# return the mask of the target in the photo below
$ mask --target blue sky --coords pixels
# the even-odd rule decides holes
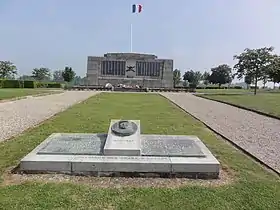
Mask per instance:
[[[10,60],[16,64],[20,74],[30,74],[33,68],[40,67],[47,67],[53,70],[62,69],[67,65],[72,66],[78,75],[85,76],[87,55],[102,55],[107,52],[130,52],[130,24],[133,23],[133,52],[152,53],[164,58],[174,58],[174,68],[178,68],[183,71],[190,69],[202,72],[220,64],[226,63],[232,66],[234,64],[233,55],[242,52],[246,47],[253,48],[268,46],[275,46],[275,52],[280,53],[280,0],[274,0],[176,0],[172,1],[168,0],[75,0],[0,0],[0,60]],[[143,10],[141,14],[131,14],[131,7],[133,3],[143,4]]]

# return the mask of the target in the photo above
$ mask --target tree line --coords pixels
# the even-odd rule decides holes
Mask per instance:
[[[57,70],[53,72],[48,68],[44,68],[43,67],[39,68],[34,68],[32,71],[31,75],[24,75],[19,77],[18,79],[21,80],[28,80],[47,81],[64,82],[70,82],[75,78],[76,74],[72,69],[71,67],[65,67],[64,70]],[[0,61],[0,79],[14,79],[17,74],[17,69],[16,65],[9,61]]]
[[[280,56],[274,53],[273,54],[274,47],[265,47],[261,48],[253,49],[246,48],[243,52],[238,55],[234,55],[232,58],[238,62],[232,68],[227,64],[222,64],[216,67],[210,69],[210,73],[205,71],[202,75],[201,72],[197,71],[190,70],[185,72],[183,76],[184,84],[189,83],[190,87],[196,87],[201,80],[205,85],[212,84],[216,84],[220,87],[224,84],[229,84],[229,86],[235,77],[239,79],[244,78],[244,81],[249,87],[252,83],[254,86],[254,94],[256,94],[257,86],[258,81],[262,81],[265,87],[267,82],[274,82],[274,89],[276,83],[280,84]],[[176,69],[173,72],[173,78],[174,86],[179,84],[181,80],[181,75],[180,70]]]

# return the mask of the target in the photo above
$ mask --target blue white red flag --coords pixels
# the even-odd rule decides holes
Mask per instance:
[[[138,4],[133,4],[132,7],[132,13],[141,13],[142,11],[142,5]]]

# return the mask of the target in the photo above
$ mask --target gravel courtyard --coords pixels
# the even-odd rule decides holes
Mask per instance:
[[[8,139],[20,133],[29,128],[34,126],[56,114],[66,109],[75,104],[85,100],[90,97],[98,93],[99,92],[85,91],[68,91],[63,93],[44,96],[38,97],[29,97],[25,99],[18,100],[0,103],[0,141]]]
[[[160,94],[178,105],[186,111],[202,121],[214,130],[223,135],[271,167],[280,173],[280,120],[278,120],[260,115],[252,112],[221,103],[197,97],[191,94],[181,93],[162,93]]]

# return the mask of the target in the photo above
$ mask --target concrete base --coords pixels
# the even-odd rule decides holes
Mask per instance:
[[[219,169],[220,165],[217,159],[211,153],[198,137],[193,136],[173,135],[141,135],[141,156],[105,156],[103,152],[103,147],[108,134],[53,134],[20,161],[20,171],[25,172],[40,173],[57,172],[62,173],[75,174],[130,173],[141,173],[178,174],[191,175],[199,178],[201,174],[205,178],[217,178],[219,174]]]

